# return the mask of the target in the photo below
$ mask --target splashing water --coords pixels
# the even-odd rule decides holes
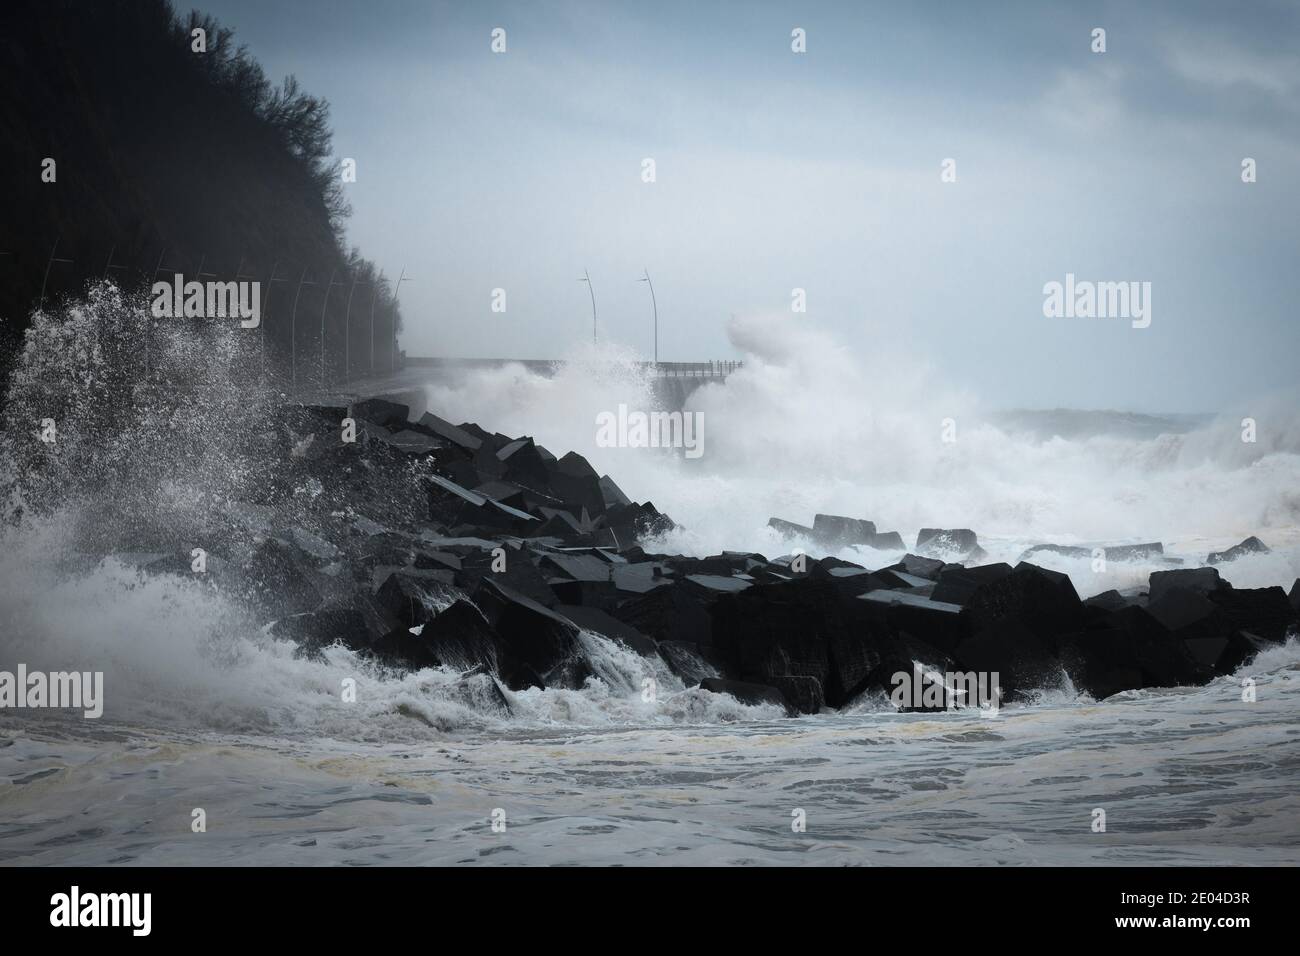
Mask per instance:
[[[515,693],[505,714],[496,699],[478,699],[452,673],[395,674],[338,646],[310,661],[259,629],[236,596],[197,585],[190,576],[142,574],[122,552],[161,550],[216,539],[246,545],[250,533],[231,517],[247,502],[265,502],[281,524],[309,527],[320,510],[321,483],[281,475],[280,452],[302,442],[277,409],[283,397],[260,382],[258,340],[231,322],[148,323],[146,301],[102,282],[80,300],[35,315],[4,406],[8,521],[1,543],[7,652],[57,664],[93,654],[133,689],[118,698],[159,721],[172,706],[187,720],[221,727],[374,726],[378,714],[398,715],[386,732],[407,732],[411,716],[439,729],[514,721],[588,725],[743,718],[751,708],[701,703],[673,675],[594,635],[584,635],[596,675],[584,690]],[[1258,532],[1272,540],[1273,552],[1241,558],[1223,570],[1239,587],[1290,583],[1300,569],[1296,521],[1300,463],[1294,426],[1267,429],[1268,438],[1244,453],[1219,424],[1145,440],[1107,436],[1042,441],[998,428],[965,396],[901,354],[852,355],[818,332],[779,317],[733,321],[731,335],[747,363],[723,385],[705,385],[689,397],[688,407],[705,415],[708,454],[696,463],[662,449],[600,448],[594,441],[594,415],[622,403],[652,407],[653,384],[628,351],[586,346],[548,378],[515,366],[481,370],[428,386],[430,407],[452,420],[476,420],[511,434],[532,434],[558,451],[579,450],[641,500],[651,498],[683,525],[656,546],[698,554],[747,548],[776,555],[792,546],[765,527],[770,514],[807,521],[814,510],[872,517],[883,530],[924,525],[975,526],[992,560],[1015,560],[1026,545],[1053,534],[1056,541],[1162,539],[1189,554]],[[1099,575],[1087,560],[1044,554],[1036,560],[1070,572],[1082,594],[1141,584],[1154,564],[1117,562]],[[374,683],[363,721],[349,720],[337,705],[339,680],[350,673]],[[840,555],[874,567],[898,555],[846,549]],[[420,498],[418,475],[400,474],[394,497]],[[665,692],[652,707],[639,700],[647,676]],[[39,441],[38,424],[49,417],[58,424],[54,446]],[[941,441],[942,419],[958,421],[957,442]]]
[[[745,364],[722,384],[705,384],[688,397],[686,408],[703,415],[706,453],[697,462],[657,449],[599,447],[594,416],[626,402],[632,408],[653,406],[652,383],[622,350],[582,348],[548,377],[518,365],[466,372],[427,386],[430,408],[456,421],[480,419],[509,434],[529,434],[555,450],[577,450],[639,500],[651,499],[682,527],[654,544],[663,550],[702,555],[737,549],[779,555],[797,546],[821,554],[815,541],[783,539],[766,525],[773,515],[807,525],[816,511],[867,518],[912,544],[920,527],[972,527],[992,561],[1016,562],[1028,546],[1164,542],[1168,554],[1198,567],[1209,553],[1258,534],[1273,553],[1243,557],[1224,572],[1238,587],[1289,586],[1300,574],[1300,392],[1260,397],[1237,411],[1193,422],[1169,418],[1169,430],[1134,437],[1131,416],[1107,412],[1079,413],[1086,434],[1072,438],[1032,435],[1026,420],[1054,423],[1052,414],[1007,416],[991,411],[900,350],[883,346],[871,354],[850,353],[821,332],[787,316],[733,319],[729,333]],[[1081,595],[1137,585],[1167,565],[1138,560],[1094,570],[1091,560],[1039,553],[1035,562],[1069,573]],[[843,550],[837,555],[874,568],[894,562],[899,553]],[[1259,423],[1255,442],[1242,441],[1246,411]],[[956,440],[943,440],[949,420]]]
[[[685,686],[664,667],[587,631],[579,636],[595,676],[581,689],[502,692],[488,679],[436,669],[397,673],[338,645],[308,657],[259,627],[240,599],[181,574],[143,573],[127,553],[216,538],[233,547],[249,539],[241,517],[251,504],[303,529],[348,506],[325,479],[284,469],[285,448],[311,451],[260,380],[257,341],[232,327],[146,327],[143,302],[103,284],[78,301],[36,316],[4,405],[4,524],[0,532],[0,665],[105,671],[105,717],[87,722],[56,711],[0,711],[0,863],[367,863],[492,862],[777,863],[1297,863],[1296,713],[1300,649],[1293,640],[1205,687],[1130,692],[1097,705],[1063,682],[998,715],[893,713],[883,695],[866,695],[840,713],[794,719]],[[627,353],[585,350],[549,378],[508,366],[429,385],[430,407],[442,415],[584,453],[639,500],[651,499],[684,526],[659,544],[697,554],[746,548],[777,554],[792,547],[764,528],[770,514],[808,522],[814,510],[862,516],[909,536],[922,525],[975,527],[992,560],[1013,559],[1029,542],[1160,539],[1191,556],[1258,532],[1274,549],[1224,568],[1237,586],[1285,583],[1295,575],[1299,464],[1293,404],[1245,448],[1225,421],[1144,439],[1107,434],[1045,440],[998,424],[973,401],[902,355],[850,355],[813,330],[762,317],[733,324],[744,369],[691,395],[687,407],[705,414],[707,455],[695,463],[669,453],[597,447],[592,424],[598,411],[653,405],[653,385]],[[1097,577],[1083,564],[1056,557],[1085,593],[1146,579],[1141,561]],[[1088,839],[1089,808],[1103,803],[1121,823],[1106,840]],[[194,806],[222,822],[220,833],[182,843]],[[418,474],[380,475],[396,506],[419,490]],[[507,806],[509,837],[492,836],[483,819]],[[790,806],[807,809],[809,833],[791,833]],[[59,426],[53,448],[38,438],[44,418]],[[1258,703],[1242,704],[1239,683],[1257,681]],[[873,567],[898,555],[842,553]],[[942,419],[957,421],[957,442],[939,441]],[[357,682],[355,703],[340,698],[344,679]]]

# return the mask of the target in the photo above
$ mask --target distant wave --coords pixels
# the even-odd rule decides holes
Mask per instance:
[[[472,676],[438,670],[398,674],[336,646],[311,659],[262,632],[238,604],[183,577],[138,572],[128,554],[145,532],[161,529],[181,540],[227,525],[275,474],[257,450],[279,426],[253,427],[278,399],[257,383],[245,341],[155,335],[151,362],[166,367],[166,391],[139,388],[140,349],[129,336],[105,349],[100,334],[129,330],[139,307],[106,285],[61,313],[37,316],[6,401],[6,521],[0,533],[0,658],[48,669],[79,668],[92,659],[107,673],[108,717],[165,726],[390,739],[493,726],[606,726],[712,723],[776,716],[686,687],[674,675],[592,634],[584,636],[596,676],[585,688],[500,694]],[[1154,430],[1155,419],[1108,413],[1045,412],[1042,421],[1088,421],[1089,435],[1030,438],[982,413],[976,399],[949,388],[925,366],[885,353],[863,358],[798,323],[762,318],[735,322],[731,334],[747,363],[723,385],[706,385],[691,396],[690,406],[705,414],[708,454],[695,463],[665,451],[597,447],[593,417],[623,402],[651,402],[654,389],[630,353],[587,350],[549,377],[518,367],[474,370],[457,382],[429,384],[430,407],[454,421],[475,420],[501,432],[532,435],[559,454],[576,449],[640,500],[651,499],[684,527],[657,544],[689,553],[753,550],[776,556],[793,546],[765,526],[772,515],[807,521],[817,511],[867,517],[911,540],[921,526],[972,527],[994,560],[1015,561],[1028,543],[1162,540],[1195,565],[1208,550],[1258,532],[1274,551],[1241,559],[1224,573],[1236,586],[1288,585],[1300,572],[1300,457],[1294,445],[1296,407],[1260,405],[1261,441],[1245,450],[1232,420],[1182,421],[1183,430],[1141,437],[1116,433],[1136,426]],[[1052,557],[1084,593],[1141,584],[1156,564],[1117,564],[1101,576],[1076,559]],[[48,414],[60,422],[57,451],[38,450],[35,425]],[[855,551],[844,555],[872,567],[890,563],[898,554]],[[340,681],[349,675],[362,685],[357,705],[339,701]],[[942,422],[956,421],[957,442],[941,441]],[[647,677],[659,687],[653,702],[640,698]],[[289,489],[288,506],[319,489]]]

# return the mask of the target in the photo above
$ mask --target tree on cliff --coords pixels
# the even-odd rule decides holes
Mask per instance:
[[[305,276],[294,340],[301,361],[299,377],[318,378],[323,309],[328,378],[337,379],[346,353],[354,373],[369,368],[373,293],[377,368],[387,369],[400,319],[390,283],[368,286],[378,270],[345,244],[344,227],[350,211],[339,166],[332,156],[328,103],[303,90],[292,75],[275,85],[228,28],[197,12],[179,17],[167,0],[7,0],[6,29],[0,36],[0,137],[7,208],[0,220],[0,316],[6,362],[45,289],[45,301],[81,293],[88,281],[106,276],[127,287],[180,273],[188,277],[261,281],[267,348],[282,368],[290,349],[289,315],[299,279]],[[363,287],[344,342],[346,295],[325,295],[331,273],[337,282]],[[194,30],[204,31],[205,50],[197,51]]]

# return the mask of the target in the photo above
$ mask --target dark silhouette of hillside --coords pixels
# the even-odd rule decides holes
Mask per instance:
[[[6,0],[0,49],[0,173],[5,187],[0,223],[0,311],[5,369],[46,283],[45,300],[81,293],[88,281],[106,276],[124,286],[144,284],[170,277],[260,280],[268,366],[287,377],[292,305],[299,298],[295,333],[298,381],[319,381],[323,307],[329,379],[340,378],[346,353],[353,373],[370,368],[373,312],[374,367],[389,369],[400,319],[390,279],[344,243],[343,226],[349,213],[339,163],[332,158],[328,105],[300,89],[292,75],[275,86],[228,30],[198,12],[179,17],[165,0]],[[206,31],[206,53],[192,50],[194,28]],[[42,182],[44,159],[55,159],[56,182]],[[348,348],[343,340],[348,297],[352,299]]]

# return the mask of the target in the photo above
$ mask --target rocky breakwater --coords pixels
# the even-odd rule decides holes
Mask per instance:
[[[532,439],[494,434],[473,423],[452,424],[428,412],[412,422],[406,406],[377,398],[346,407],[286,406],[269,447],[280,455],[261,500],[236,502],[208,560],[210,584],[236,594],[271,634],[297,642],[301,654],[316,654],[335,642],[402,668],[450,667],[509,712],[509,692],[532,687],[580,688],[594,674],[584,631],[661,662],[685,683],[753,703],[777,704],[793,715],[845,707],[867,695],[879,695],[904,709],[946,708],[956,703],[950,675],[993,674],[1001,702],[1068,680],[1098,700],[1130,689],[1205,683],[1295,632],[1300,588],[1234,589],[1214,566],[1155,572],[1145,590],[1081,599],[1067,576],[1030,562],[986,564],[973,531],[923,529],[915,552],[886,567],[870,568],[837,558],[731,552],[703,557],[658,553],[652,543],[674,523],[651,503],[637,503],[578,453],[555,454]],[[860,518],[818,514],[811,528],[773,518],[772,527],[838,549],[856,544],[903,549],[901,537]],[[147,570],[180,571],[189,558],[154,553],[134,557]],[[912,675],[933,693],[897,698],[900,675]]]

